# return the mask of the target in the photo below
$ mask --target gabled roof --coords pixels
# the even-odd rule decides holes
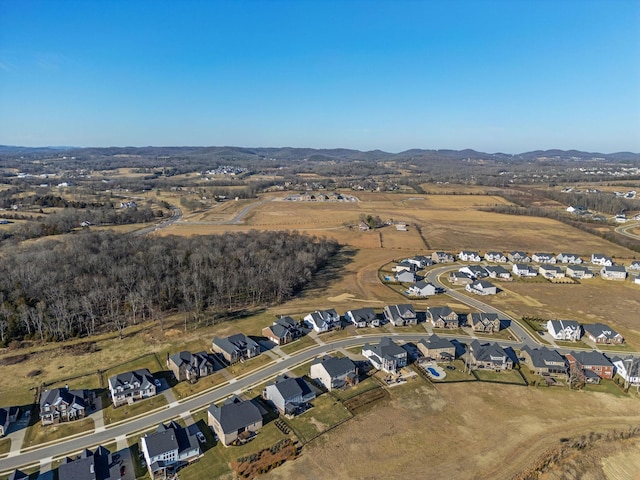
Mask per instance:
[[[370,350],[376,355],[380,358],[384,358],[392,360],[397,357],[406,356],[407,352],[401,347],[394,342],[391,338],[387,337],[383,337],[380,341],[380,343],[372,346],[368,343],[364,345],[363,350]]]
[[[575,264],[577,265],[571,265],[567,266],[567,270],[571,270],[575,272],[579,271],[584,272],[591,272],[590,268],[586,266]]]
[[[15,470],[15,471],[10,474],[7,480],[21,480],[28,479],[29,475],[23,472],[18,469]]]
[[[273,385],[278,391],[284,400],[292,399],[300,396],[304,397],[312,392],[309,386],[304,379],[292,377],[291,378],[283,377],[278,377]]]
[[[119,386],[129,389],[133,387],[134,383],[139,382],[140,384],[140,389],[144,390],[153,385],[153,377],[148,369],[140,369],[134,371],[122,373],[109,378],[109,382],[110,388],[114,390]]]
[[[226,352],[232,355],[235,353],[240,351],[251,350],[258,348],[258,344],[253,340],[242,333],[238,333],[225,338],[215,337],[213,338],[212,343]]]
[[[624,266],[620,265],[613,265],[611,266],[604,266],[603,269],[604,270],[608,272],[626,273],[626,270]]]
[[[480,344],[479,340],[474,340],[470,345],[470,347],[476,360],[484,362],[499,363],[501,364],[509,358],[504,349],[495,343]]]
[[[56,406],[65,403],[75,408],[86,409],[84,398],[85,396],[84,391],[80,390],[71,391],[66,388],[55,388],[57,389],[45,390],[41,396],[40,403],[41,411],[43,406],[47,405]]]
[[[439,337],[434,334],[426,339],[423,338],[419,343],[422,344],[429,349],[455,348],[455,345],[449,340],[445,338]]]
[[[73,459],[67,457],[58,468],[58,477],[62,480],[106,480],[119,478],[119,465],[112,464],[110,451],[104,447],[100,446],[93,452],[87,449],[81,453],[79,458]]]
[[[499,320],[499,315],[495,313],[475,312],[471,312],[470,316],[472,324],[482,323],[484,324],[498,320]]]
[[[493,284],[488,281],[483,280],[474,281],[471,285],[472,288],[479,289],[483,289],[496,288]]]
[[[274,321],[274,326],[277,325],[284,327],[289,329],[294,328],[299,326],[298,322],[289,316],[281,316],[281,317]]]
[[[578,361],[581,365],[586,366],[612,366],[612,364],[606,356],[600,352],[593,350],[589,351],[573,351],[569,354]]]
[[[450,307],[446,306],[441,306],[443,307],[428,307],[427,311],[431,314],[434,319],[444,317],[446,317],[454,313]]]
[[[356,322],[361,321],[371,321],[376,319],[377,317],[375,313],[372,308],[363,308],[359,309],[350,310],[349,312],[351,316]]]
[[[195,353],[191,353],[187,351],[183,351],[170,356],[170,360],[177,366],[181,366],[185,364],[199,369],[208,365],[213,365],[213,359],[204,351]]]
[[[389,305],[385,307],[390,313],[394,319],[398,318],[415,317],[416,315],[413,305],[409,304],[399,304],[395,305]]]
[[[356,367],[353,361],[346,357],[339,358],[337,357],[327,356],[317,362],[321,364],[331,378],[338,377],[345,374],[350,372],[355,371]]]
[[[548,320],[556,333],[562,330],[569,329],[573,331],[577,331],[580,330],[580,325],[577,321],[573,320]]]
[[[555,350],[551,350],[546,347],[536,348],[531,348],[526,344],[521,350],[529,353],[533,367],[545,368],[558,363],[564,364],[564,358]]]
[[[411,287],[413,287],[417,288],[421,290],[429,286],[433,286],[435,289],[435,286],[429,282],[427,282],[423,280],[417,282]]]
[[[224,433],[230,433],[239,430],[262,420],[262,416],[257,406],[250,401],[243,401],[236,397],[234,397],[219,407],[213,404],[209,408],[209,412],[219,423]]]
[[[600,323],[595,323],[593,324],[587,324],[583,325],[584,330],[590,334],[595,337],[603,337],[609,339],[614,339],[620,334],[607,325]]]
[[[623,358],[617,357],[613,359],[614,363],[622,363],[624,368],[626,372],[627,377],[640,377],[640,357],[635,357],[631,356],[627,358]]]
[[[510,274],[510,272],[502,266],[501,265],[497,265],[495,266],[487,266],[486,265],[485,270],[490,273],[494,273],[498,275]]]

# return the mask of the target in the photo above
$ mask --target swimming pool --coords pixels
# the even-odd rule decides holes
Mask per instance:
[[[432,376],[436,378],[442,377],[441,376],[441,375],[437,370],[432,367],[427,367],[427,369]]]

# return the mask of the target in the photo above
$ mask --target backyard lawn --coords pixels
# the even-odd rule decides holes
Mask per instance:
[[[294,432],[302,442],[306,443],[319,434],[352,417],[349,412],[336,397],[329,393],[320,396],[311,402],[314,406],[313,408],[291,420],[285,419],[286,423],[291,426]]]

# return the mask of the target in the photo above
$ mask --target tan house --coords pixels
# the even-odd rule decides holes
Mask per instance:
[[[430,321],[435,328],[443,328],[450,329],[459,327],[459,315],[453,311],[447,306],[442,307],[428,307],[426,314],[427,321]]]
[[[219,406],[212,404],[208,410],[208,425],[212,427],[219,439],[225,446],[229,446],[235,443],[242,443],[252,437],[256,432],[262,428],[263,424],[262,414],[256,405],[252,402],[248,400],[244,401],[235,396],[226,401],[223,405]]]
[[[429,337],[418,342],[417,347],[420,352],[425,358],[429,358],[438,361],[450,361],[455,359],[456,353],[456,348],[454,344],[447,339],[439,337],[434,334]]]
[[[203,351],[193,354],[187,351],[183,351],[167,357],[167,366],[173,373],[177,381],[182,381],[187,380],[194,384],[200,377],[207,376],[213,374],[215,370],[215,364],[211,355]]]

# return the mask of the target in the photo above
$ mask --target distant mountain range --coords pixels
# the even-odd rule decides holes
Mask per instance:
[[[103,148],[89,147],[85,148],[71,147],[28,147],[0,145],[0,155],[45,156],[105,156],[124,155],[154,157],[172,156],[248,160],[254,159],[299,160],[308,160],[313,162],[332,161],[383,161],[388,160],[403,161],[481,160],[497,162],[540,161],[566,161],[577,160],[584,161],[635,162],[640,161],[640,153],[620,152],[607,154],[574,150],[539,150],[515,154],[477,152],[473,149],[453,150],[410,149],[399,153],[390,153],[379,150],[365,151],[338,148],[334,149],[295,148],[289,147],[275,148],[259,147],[255,148],[226,146],[212,147],[185,146],[181,147],[107,147]]]

